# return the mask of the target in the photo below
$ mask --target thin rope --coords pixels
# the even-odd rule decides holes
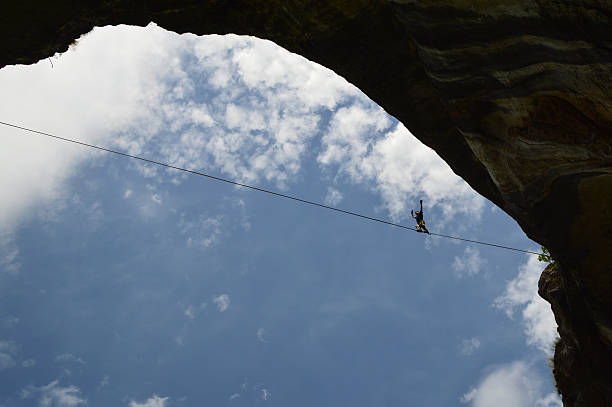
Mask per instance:
[[[141,157],[72,139],[62,137],[48,133],[0,121],[0,124],[63,141],[103,151],[157,165],[176,170],[208,178],[214,180],[250,189],[284,198],[334,211],[403,229],[420,232],[416,229],[396,223],[350,211],[341,209],[289,195],[241,183],[231,180],[196,171]],[[540,253],[522,249],[469,239],[453,236],[435,233],[430,233],[430,235],[472,243],[531,254],[540,255]]]

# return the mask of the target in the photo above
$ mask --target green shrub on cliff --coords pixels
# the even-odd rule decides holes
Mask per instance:
[[[552,265],[553,268],[556,268],[557,264],[556,261],[555,261],[547,248],[543,246],[541,246],[542,253],[538,255],[538,260],[542,262],[545,262]]]

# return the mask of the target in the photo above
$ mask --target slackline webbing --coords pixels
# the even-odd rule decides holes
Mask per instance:
[[[392,226],[413,231],[418,232],[415,228],[350,211],[341,209],[327,205],[274,191],[245,184],[201,172],[180,167],[157,161],[126,153],[67,138],[1,121],[0,124],[55,139],[99,150],[153,164],[222,182],[254,190],[279,197],[330,210],[349,215]],[[431,236],[435,236],[504,249],[538,255],[543,254],[537,252],[486,242],[479,241],[455,236],[435,233],[430,233]]]

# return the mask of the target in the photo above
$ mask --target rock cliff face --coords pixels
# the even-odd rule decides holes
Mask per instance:
[[[32,63],[66,49],[71,42],[94,27],[111,24],[145,25],[152,21],[169,30],[199,34],[226,33],[247,34],[265,38],[330,68],[353,83],[408,127],[419,139],[436,150],[462,178],[514,218],[529,237],[547,246],[559,264],[556,269],[547,268],[540,281],[540,294],[551,303],[562,335],[554,356],[554,372],[565,406],[612,406],[612,4],[605,0],[374,0],[159,0],[61,1],[8,2],[0,19],[0,65]]]

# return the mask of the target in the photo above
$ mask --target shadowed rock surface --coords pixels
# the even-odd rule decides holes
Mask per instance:
[[[546,269],[540,281],[540,295],[552,304],[561,337],[554,355],[554,373],[565,406],[612,406],[612,4],[608,1],[586,0],[565,1],[545,0],[330,0],[326,1],[292,0],[126,1],[58,1],[8,2],[0,18],[0,67],[9,64],[29,64],[67,49],[70,43],[96,26],[127,24],[146,26],[151,21],[171,31],[199,34],[245,34],[267,39],[323,65],[349,80],[400,121],[420,140],[436,150],[458,175],[514,218],[530,238],[548,247],[560,266]]]

